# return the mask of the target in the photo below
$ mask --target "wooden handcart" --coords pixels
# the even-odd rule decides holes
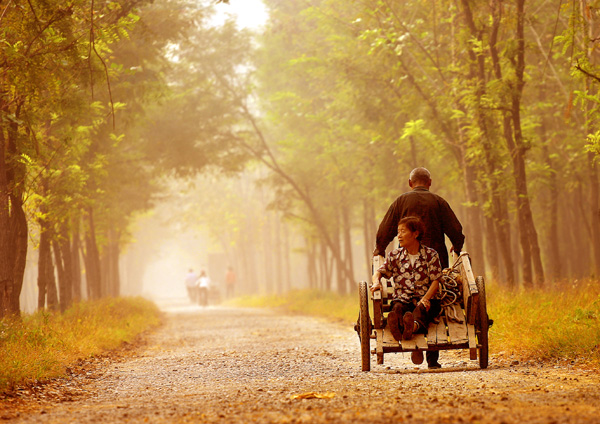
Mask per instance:
[[[430,324],[427,334],[416,334],[409,340],[396,341],[392,335],[387,324],[387,314],[391,309],[390,301],[393,290],[391,281],[381,278],[382,289],[371,294],[369,288],[373,282],[359,282],[359,297],[360,309],[359,318],[355,328],[358,333],[361,347],[362,371],[370,371],[370,358],[372,354],[376,355],[377,364],[384,364],[384,353],[396,352],[431,351],[462,349],[469,349],[471,361],[479,359],[480,368],[485,369],[488,365],[488,330],[492,322],[488,317],[486,305],[485,283],[482,276],[474,277],[468,253],[462,252],[457,258],[455,254],[454,263],[451,267],[444,270],[441,285],[445,287],[442,312],[436,321]],[[377,269],[384,259],[376,256],[373,260],[373,269]],[[369,304],[372,304],[373,321],[369,312]],[[375,340],[375,349],[371,349],[371,340]]]

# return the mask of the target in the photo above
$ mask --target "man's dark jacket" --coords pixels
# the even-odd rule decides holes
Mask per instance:
[[[462,232],[462,226],[447,202],[442,197],[430,192],[426,187],[416,187],[411,191],[403,194],[394,201],[380,224],[377,234],[374,255],[385,256],[385,249],[397,234],[398,222],[403,218],[409,216],[418,216],[425,225],[425,231],[421,243],[436,250],[439,254],[442,267],[447,268],[449,264],[448,253],[445,244],[445,234],[449,237],[455,252],[460,253],[463,246],[465,237]]]

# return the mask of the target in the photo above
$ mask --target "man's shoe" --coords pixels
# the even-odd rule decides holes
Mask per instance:
[[[428,369],[441,369],[442,367],[439,363],[435,362],[437,363],[429,364],[428,365]]]
[[[389,329],[393,337],[399,342],[402,338],[402,334],[403,334],[399,326],[399,319],[398,315],[395,311],[391,311],[388,315],[387,317],[387,321]]]
[[[418,350],[411,352],[411,359],[414,364],[419,365],[423,363],[424,358],[423,351],[419,350]]]
[[[404,329],[402,335],[402,339],[404,340],[408,340],[412,338],[414,327],[414,317],[412,312],[406,312],[404,315],[403,319]]]

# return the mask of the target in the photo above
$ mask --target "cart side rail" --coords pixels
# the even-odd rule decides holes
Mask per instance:
[[[478,290],[471,265],[470,258],[467,252],[463,252],[456,258],[452,268],[459,271],[463,286],[463,300],[468,324],[474,325],[476,320],[478,300]]]

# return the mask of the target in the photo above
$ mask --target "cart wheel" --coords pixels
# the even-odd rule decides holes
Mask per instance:
[[[478,300],[477,312],[476,325],[478,340],[478,344],[480,345],[479,352],[479,360],[480,368],[484,369],[488,367],[488,337],[489,321],[487,311],[485,285],[483,277],[479,276],[476,279],[476,284],[479,292],[478,296],[479,302]]]
[[[359,292],[360,310],[359,321],[360,331],[359,333],[361,345],[362,371],[370,371],[370,337],[371,329],[368,304],[368,292],[367,283],[363,281],[359,283]]]

